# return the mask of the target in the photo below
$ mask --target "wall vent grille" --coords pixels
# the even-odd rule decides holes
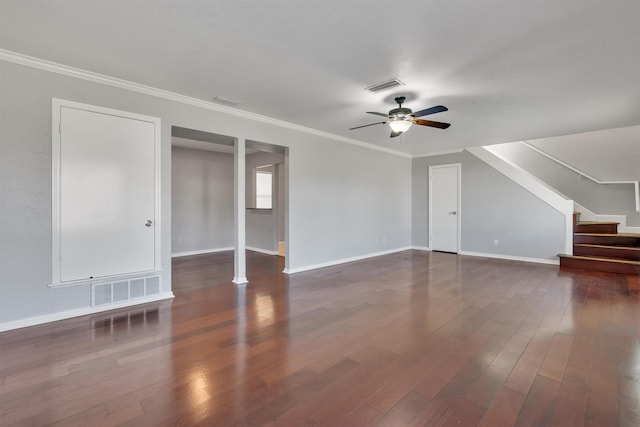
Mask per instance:
[[[212,101],[221,104],[234,107],[240,105],[241,103],[242,102],[238,101],[228,98],[220,96],[216,96],[212,98]]]
[[[373,92],[377,92],[392,88],[397,86],[404,85],[404,83],[398,79],[397,78],[393,78],[393,79],[380,83],[375,84],[365,88],[367,90]]]
[[[91,302],[93,307],[119,303],[127,301],[160,294],[160,276],[151,276],[142,278],[122,279],[111,282],[96,283],[92,284],[92,289]]]

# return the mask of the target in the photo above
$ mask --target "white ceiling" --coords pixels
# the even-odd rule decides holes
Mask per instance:
[[[0,0],[0,48],[206,100],[219,96],[242,101],[238,108],[281,120],[413,154],[622,127],[640,124],[640,1],[634,0],[427,0],[394,2],[374,0],[175,1],[171,0]],[[393,96],[407,95],[406,107],[416,110],[443,103],[450,111],[424,118],[453,123],[447,130],[415,126],[400,138],[389,139],[387,126],[374,126],[348,132],[349,127],[380,121],[365,111],[385,112],[393,107]],[[364,87],[396,77],[407,85],[376,94],[365,91]]]

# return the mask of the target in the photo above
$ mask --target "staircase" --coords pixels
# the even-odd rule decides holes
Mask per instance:
[[[616,273],[640,275],[640,234],[621,234],[617,233],[618,222],[579,222],[579,213],[575,213],[574,218],[574,233],[573,256],[560,254],[560,269],[582,269]]]

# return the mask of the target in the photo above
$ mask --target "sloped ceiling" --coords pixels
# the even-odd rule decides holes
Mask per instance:
[[[421,1],[272,0],[268,1],[78,0],[0,0],[0,48],[210,101],[215,95],[240,101],[239,109],[412,154],[428,153],[464,147],[564,135],[640,124],[640,3],[636,0],[489,0]],[[348,132],[349,127],[379,121],[365,111],[388,111],[397,95],[407,96],[406,106],[415,110],[442,103],[451,110],[428,118],[453,123],[449,130],[415,127],[399,138],[389,139],[388,127],[380,125]],[[396,77],[407,85],[376,94],[363,90],[366,86]]]

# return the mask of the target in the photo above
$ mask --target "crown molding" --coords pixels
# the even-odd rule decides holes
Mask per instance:
[[[209,110],[215,111],[255,121],[280,127],[366,148],[408,158],[413,158],[410,154],[354,139],[341,136],[262,115],[253,113],[195,98],[153,87],[106,75],[30,56],[4,49],[0,49],[0,60],[53,73],[127,90]]]
[[[459,153],[463,151],[462,147],[457,149],[445,150],[430,152],[425,153],[413,155],[412,158],[418,158],[435,156],[442,155]]]

